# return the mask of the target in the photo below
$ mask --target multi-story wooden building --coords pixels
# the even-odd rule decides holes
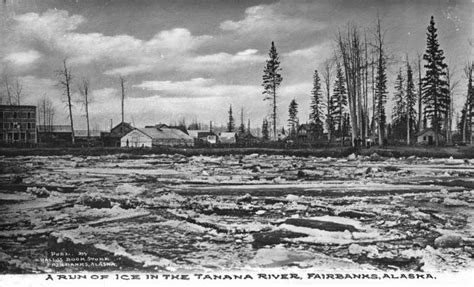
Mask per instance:
[[[0,144],[12,144],[17,145],[28,144],[36,144],[37,140],[36,125],[36,106],[22,105],[0,105]]]

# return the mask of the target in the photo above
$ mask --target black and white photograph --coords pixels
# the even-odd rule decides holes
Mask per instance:
[[[0,286],[155,286],[166,284],[179,286],[306,285],[356,286],[462,284],[474,281],[474,1],[468,0],[106,0],[0,0]]]

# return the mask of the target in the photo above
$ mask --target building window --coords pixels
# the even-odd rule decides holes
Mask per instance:
[[[18,116],[17,112],[14,112],[13,114],[13,118],[15,118],[15,120]]]
[[[3,110],[1,113],[0,111],[0,118],[3,118],[4,116]]]
[[[426,140],[426,136],[423,136],[423,140]]]
[[[13,136],[14,136],[14,140],[17,141],[19,140],[19,133],[14,133]]]

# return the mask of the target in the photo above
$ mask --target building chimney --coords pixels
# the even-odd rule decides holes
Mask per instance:
[[[212,131],[212,121],[210,121],[209,129],[211,133]]]

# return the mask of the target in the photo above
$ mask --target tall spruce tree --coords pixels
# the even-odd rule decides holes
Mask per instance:
[[[394,87],[395,91],[393,98],[394,104],[392,114],[392,133],[396,139],[401,139],[405,136],[406,118],[406,102],[404,84],[404,80],[401,69],[400,69],[397,76]]]
[[[289,127],[289,132],[290,136],[295,136],[296,134],[297,127],[298,123],[298,119],[297,115],[298,111],[298,105],[295,99],[293,99],[290,103],[288,113],[289,111],[289,117],[288,121]]]
[[[407,132],[407,145],[410,145],[411,141],[411,138],[414,134],[417,126],[416,122],[417,114],[415,107],[417,103],[417,98],[415,92],[415,86],[413,78],[413,72],[407,58],[407,68],[406,89],[405,93],[406,97],[406,108],[407,128],[406,126]]]
[[[267,118],[263,119],[262,126],[262,136],[263,140],[269,140],[269,128],[267,119],[265,119]]]
[[[280,85],[283,78],[282,77],[279,72],[281,71],[279,57],[275,46],[273,40],[269,52],[269,58],[266,62],[264,69],[263,80],[262,86],[264,87],[263,96],[264,94],[264,100],[271,100],[271,116],[272,124],[273,140],[277,140],[277,132],[276,128],[277,124],[277,90]]]
[[[230,105],[228,113],[229,116],[227,126],[227,132],[233,132],[235,129],[235,121],[233,115],[232,109],[232,105]]]
[[[425,76],[423,79],[423,93],[422,98],[424,106],[424,114],[430,121],[435,133],[435,145],[439,146],[439,135],[442,121],[447,115],[449,107],[449,88],[446,79],[446,70],[447,66],[444,62],[444,52],[440,49],[437,37],[437,30],[435,26],[434,17],[432,16],[428,27],[427,38],[427,46],[423,58],[426,62],[425,66]]]
[[[310,116],[310,123],[311,121],[313,131],[318,135],[322,135],[324,127],[324,109],[323,111],[324,105],[322,95],[320,79],[316,69],[313,76],[313,88],[311,92],[311,97]]]
[[[245,130],[244,117],[244,110],[245,109],[241,108],[241,119],[238,131],[238,133],[242,135],[245,134]]]
[[[458,131],[462,139],[462,143],[466,143],[468,136],[468,122],[467,109],[468,111],[467,101],[463,106],[462,110],[461,111],[461,116],[459,121],[457,125]]]
[[[336,72],[336,79],[334,85],[333,94],[331,98],[331,105],[332,109],[331,113],[333,122],[336,128],[337,126],[336,135],[340,137],[344,137],[345,135],[343,128],[344,118],[344,114],[346,111],[348,102],[343,71],[339,63],[337,63]]]

